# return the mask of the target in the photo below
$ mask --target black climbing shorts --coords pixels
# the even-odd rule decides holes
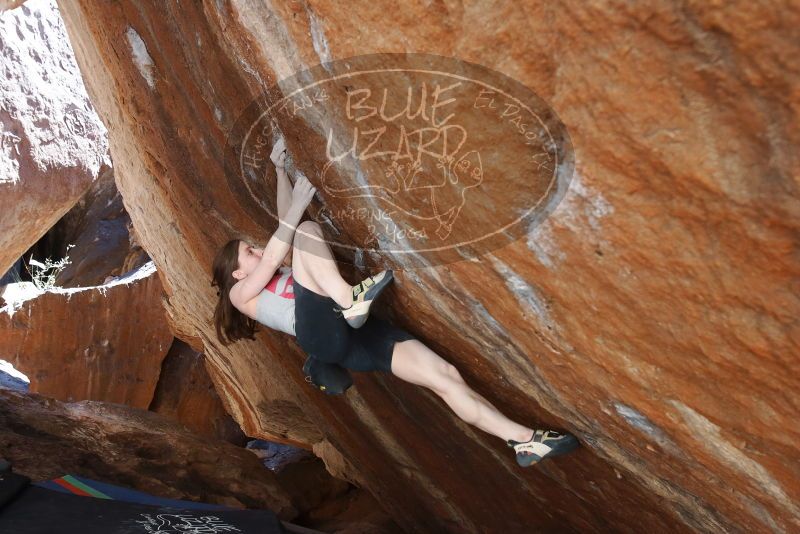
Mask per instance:
[[[295,332],[298,343],[307,355],[324,362],[337,364],[352,371],[382,371],[391,373],[392,354],[395,342],[416,338],[410,333],[371,314],[363,326],[354,330],[334,307],[338,306],[332,298],[320,295],[300,285],[295,278],[294,282],[295,308]]]

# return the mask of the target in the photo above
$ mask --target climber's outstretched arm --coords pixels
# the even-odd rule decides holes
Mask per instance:
[[[277,178],[277,190],[276,201],[279,220],[284,220],[292,203],[292,186],[285,168],[286,149],[284,140],[281,136],[276,142],[272,149],[271,160],[275,166]],[[291,247],[282,261],[282,265],[291,265],[290,261],[287,263],[291,256]]]
[[[277,186],[277,207],[279,219],[283,219],[288,211],[291,204],[291,193],[292,187],[285,169],[282,167],[276,168],[278,185]]]
[[[286,151],[284,139],[280,137],[273,147],[270,158],[275,167],[277,178],[277,209],[279,220],[284,218],[291,204],[292,190],[292,186],[285,169],[285,163]]]
[[[316,190],[305,176],[300,176],[291,193],[291,203],[284,217],[280,219],[278,227],[267,243],[257,266],[254,271],[233,285],[230,292],[230,300],[238,309],[258,296],[277,270],[292,247],[295,231],[302,217]]]

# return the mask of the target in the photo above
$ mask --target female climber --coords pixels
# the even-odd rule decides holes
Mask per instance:
[[[243,338],[253,339],[258,323],[294,336],[308,357],[303,368],[307,380],[327,393],[342,393],[353,383],[347,370],[388,372],[399,378],[431,389],[464,421],[502,439],[515,450],[517,463],[523,467],[572,451],[580,444],[573,435],[549,430],[535,430],[508,419],[487,400],[467,385],[456,368],[406,331],[374,316],[368,319],[370,306],[392,279],[392,271],[387,270],[351,285],[343,279],[319,225],[312,221],[300,221],[316,190],[303,175],[298,178],[293,188],[284,167],[285,150],[282,139],[275,144],[270,158],[276,169],[279,227],[262,250],[246,240],[233,239],[223,246],[214,259],[212,286],[217,286],[219,298],[214,317],[218,337],[224,345]],[[291,268],[286,262],[291,251]]]

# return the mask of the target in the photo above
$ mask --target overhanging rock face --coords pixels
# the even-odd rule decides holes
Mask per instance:
[[[403,7],[379,1],[344,10],[339,3],[243,2],[150,4],[65,1],[59,4],[92,99],[109,131],[117,183],[141,241],[163,275],[173,330],[208,357],[210,372],[228,408],[248,435],[312,445],[332,456],[326,460],[372,491],[395,520],[412,532],[629,531],[788,531],[800,528],[797,406],[798,377],[797,200],[798,141],[798,13],[772,11],[765,1],[737,9],[703,4],[655,8],[500,2],[489,8]],[[213,331],[209,266],[216,248],[237,232],[265,242],[274,227],[272,185],[265,179],[261,217],[246,209],[224,173],[225,138],[249,103],[278,80],[323,61],[378,51],[422,50],[490,66],[528,86],[554,109],[570,133],[576,166],[569,190],[553,214],[522,238],[477,260],[403,271],[405,256],[383,251],[358,258],[368,268],[395,267],[397,283],[382,299],[397,321],[458,367],[469,384],[519,422],[568,428],[582,438],[584,450],[535,469],[519,470],[502,441],[462,423],[436,395],[391,377],[361,374],[345,398],[329,398],[310,390],[299,372],[303,357],[292,338],[264,331],[257,341],[222,348]],[[316,180],[326,139],[301,122],[279,122],[297,171]],[[364,243],[364,227],[334,219],[342,240]],[[329,125],[336,134],[346,132],[342,117],[330,112]],[[359,175],[337,177],[355,184]],[[342,207],[323,193],[319,200]]]

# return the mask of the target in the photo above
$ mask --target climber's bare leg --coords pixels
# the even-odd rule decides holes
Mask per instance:
[[[300,285],[314,292],[324,296],[329,296],[344,309],[352,304],[352,286],[341,277],[334,257],[318,223],[311,221],[303,221],[296,229],[293,242],[292,257],[292,268],[293,276]]]
[[[406,381],[427,387],[441,397],[462,420],[504,440],[529,441],[533,433],[533,429],[516,423],[507,418],[487,400],[467,385],[456,368],[418,340],[414,339],[395,343],[392,358],[391,370],[394,375]]]

